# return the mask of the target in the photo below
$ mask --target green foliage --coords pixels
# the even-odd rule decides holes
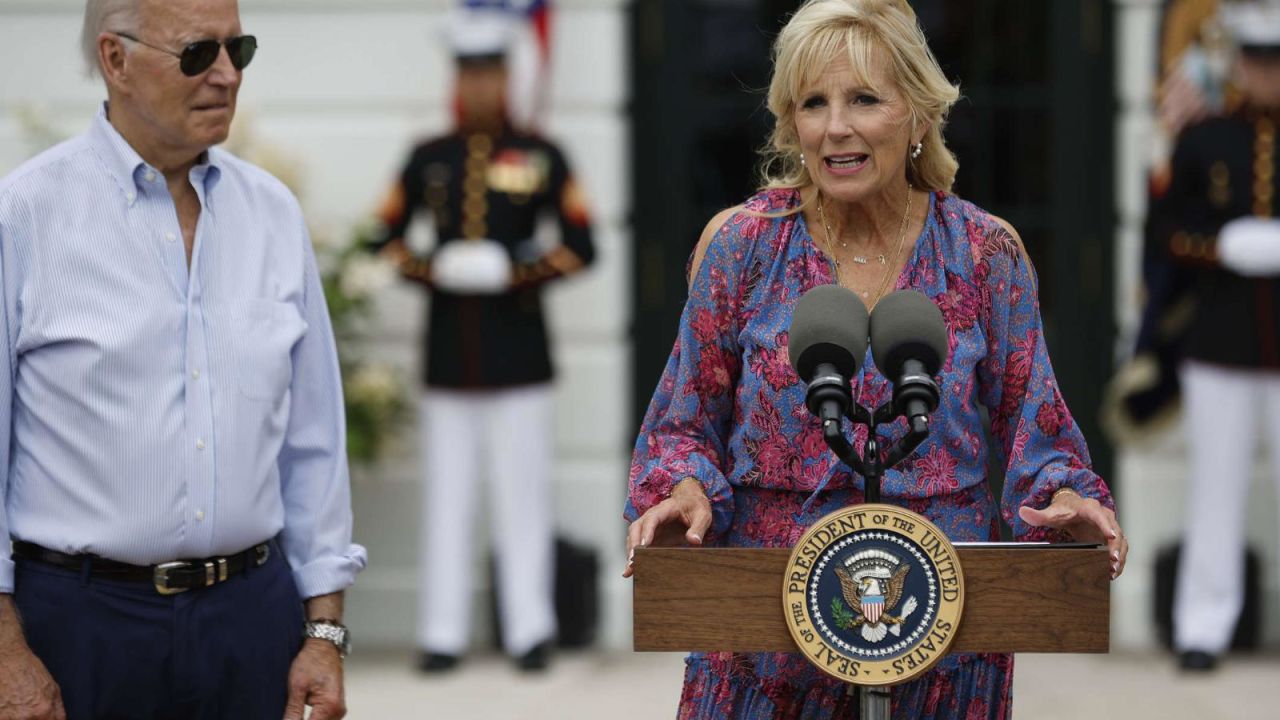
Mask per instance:
[[[855,616],[853,612],[843,603],[839,597],[833,597],[831,605],[831,614],[834,622],[837,628],[846,629],[850,629],[854,626]]]

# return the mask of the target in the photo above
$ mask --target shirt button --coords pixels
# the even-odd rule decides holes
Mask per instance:
[[[197,510],[195,514],[195,518],[198,522],[202,522],[205,518],[205,514],[203,510]]]
[[[156,174],[151,170],[147,170],[144,176],[147,182],[151,182],[155,180]]]
[[[202,451],[206,448],[204,441],[201,439],[197,439],[196,444],[197,449]]]
[[[128,192],[126,196],[128,201],[132,204],[136,199],[136,194],[132,192]]]
[[[176,241],[176,234],[169,232],[171,233],[166,233],[165,238],[167,241],[172,242]]]
[[[200,377],[201,373],[199,369],[196,369],[192,371],[192,378],[198,380]]]

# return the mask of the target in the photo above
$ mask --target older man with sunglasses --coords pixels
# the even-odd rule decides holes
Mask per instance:
[[[0,533],[14,543],[0,547],[0,718],[301,718],[308,704],[317,720],[344,716],[342,660],[349,643],[342,621],[342,593],[366,563],[365,549],[353,544],[340,381],[331,328],[303,217],[288,189],[265,172],[213,147],[227,138],[243,70],[254,57],[257,41],[242,32],[236,0],[88,0],[83,37],[86,60],[105,80],[108,100],[86,134],[40,155],[0,181],[0,431]]]

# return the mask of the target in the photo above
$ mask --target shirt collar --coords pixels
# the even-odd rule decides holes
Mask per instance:
[[[163,174],[145,162],[129,143],[111,124],[107,115],[107,105],[104,101],[92,124],[89,133],[90,144],[104,163],[108,171],[119,187],[128,205],[132,206],[140,196],[165,183]],[[216,153],[207,150],[202,156],[199,163],[193,167],[190,176],[206,208],[212,210],[211,194],[222,173],[221,164]]]
[[[190,175],[193,185],[197,190],[206,209],[213,215],[214,209],[214,190],[218,184],[222,174],[220,158],[214,150],[210,149],[205,152],[200,163],[193,167]]]

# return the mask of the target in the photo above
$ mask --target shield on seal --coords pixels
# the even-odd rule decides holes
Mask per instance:
[[[860,598],[861,610],[869,625],[874,625],[878,623],[884,608],[884,604],[885,600],[883,595],[871,595]]]

